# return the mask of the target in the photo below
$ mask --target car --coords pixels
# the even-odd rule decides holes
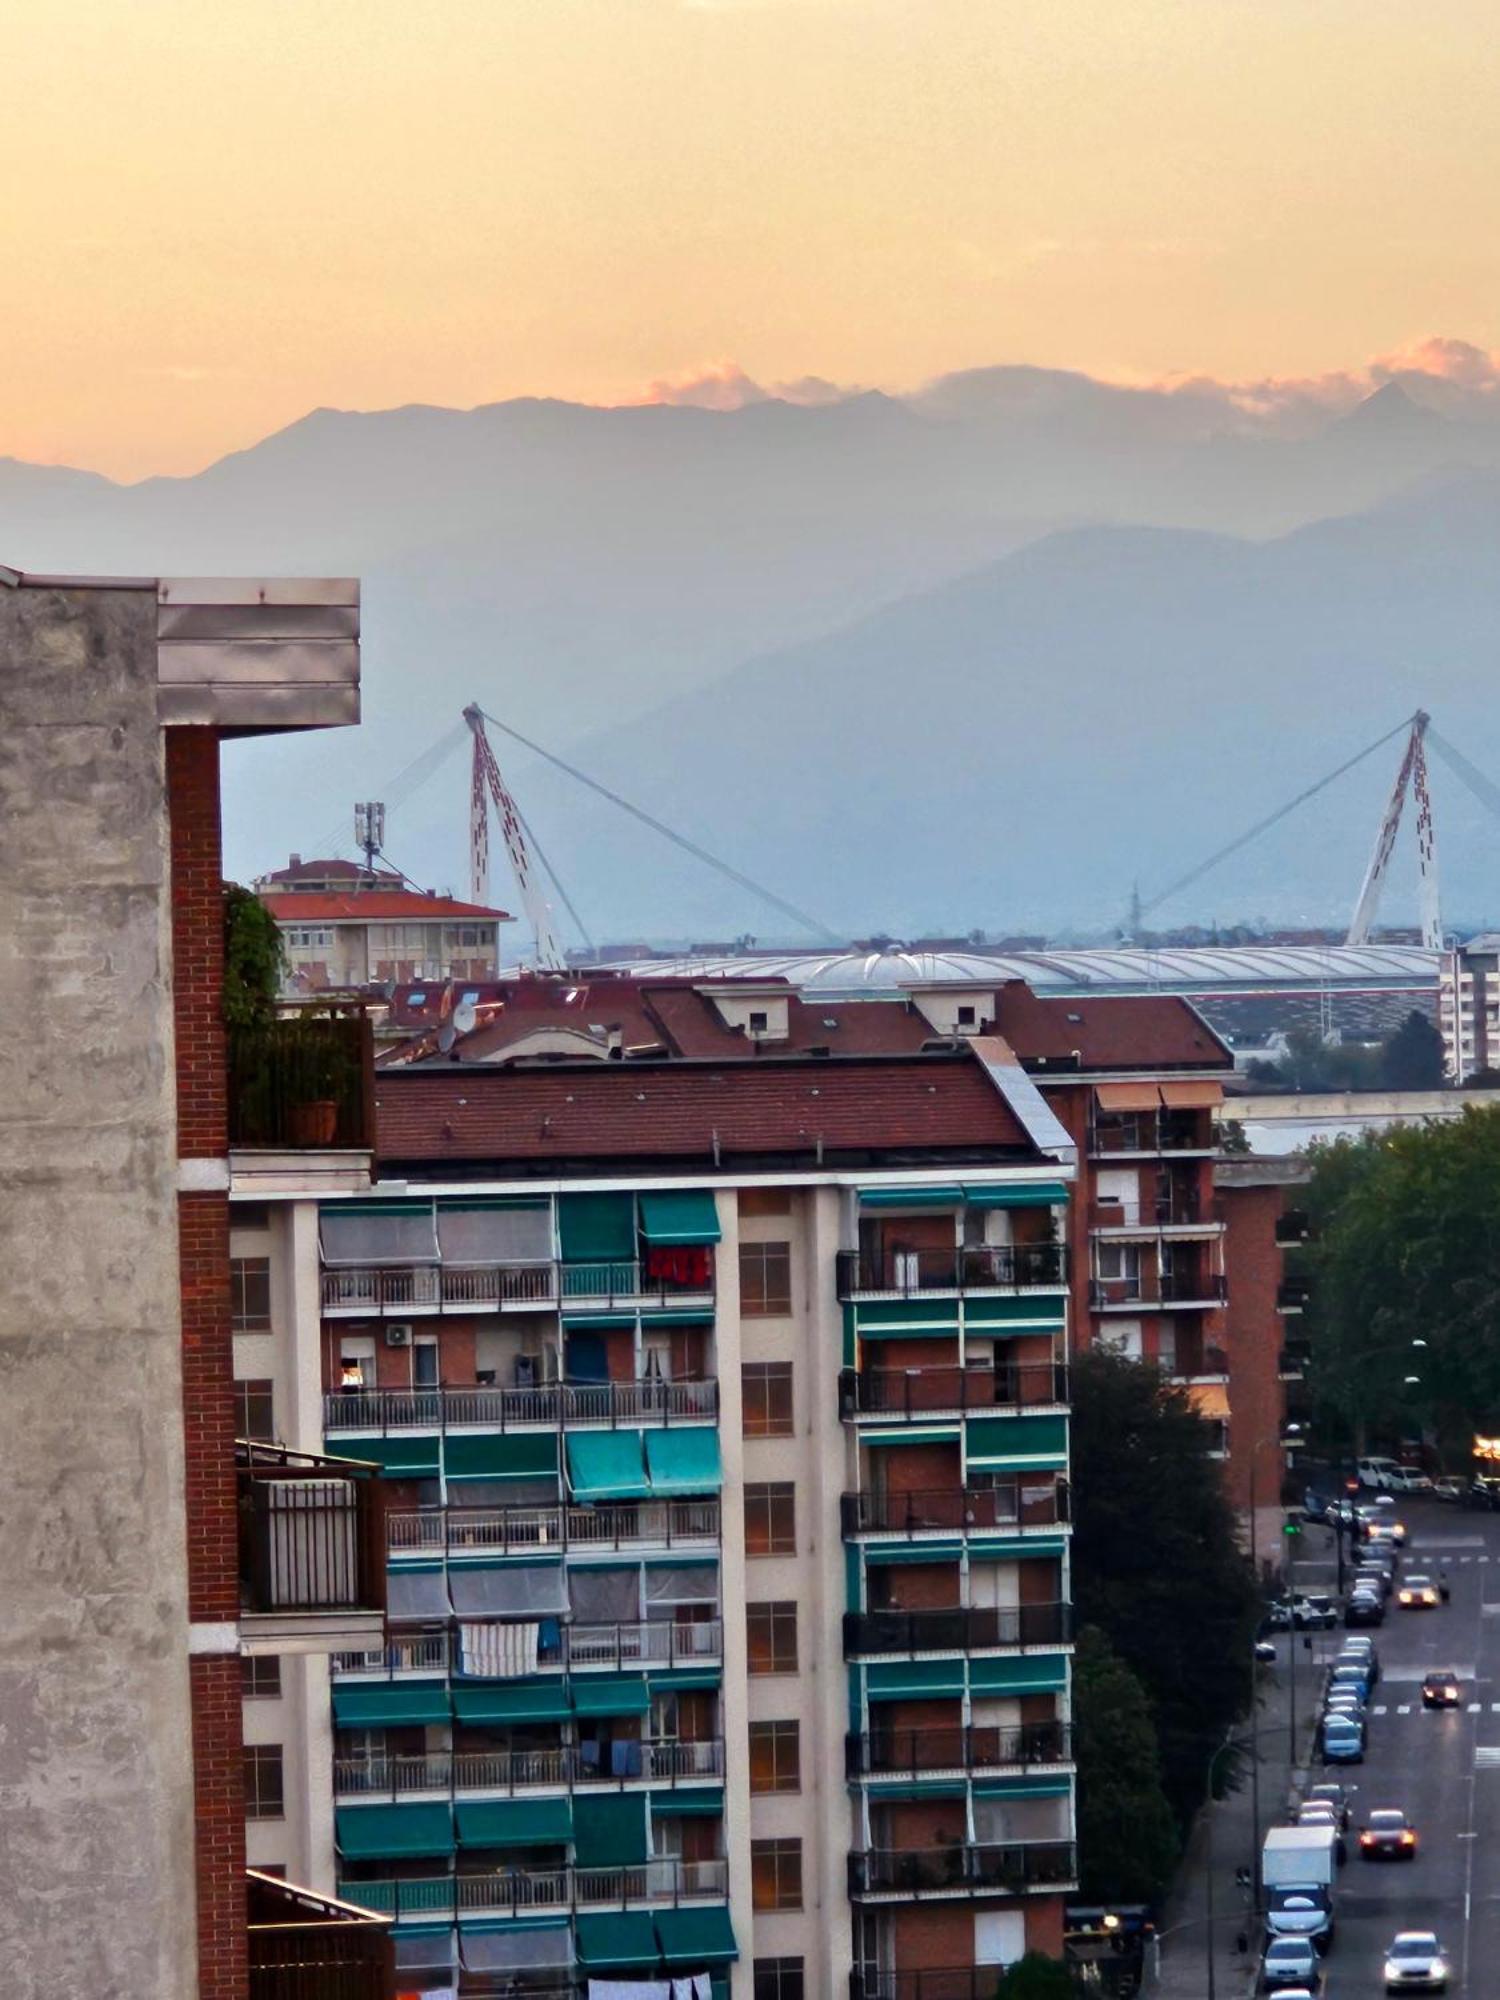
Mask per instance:
[[[1322,1711],[1323,1719],[1338,1718],[1346,1719],[1363,1726],[1365,1721],[1365,1708],[1357,1696],[1342,1695],[1326,1703]]]
[[[1344,1615],[1345,1626],[1351,1629],[1382,1625],[1385,1615],[1385,1604],[1382,1596],[1373,1586],[1363,1587],[1356,1586],[1347,1600]]]
[[[1389,1597],[1394,1587],[1396,1565],[1392,1559],[1392,1551],[1372,1550],[1356,1564],[1353,1579],[1356,1585],[1363,1583],[1378,1590],[1383,1597]]]
[[[1381,1549],[1399,1549],[1405,1546],[1407,1539],[1407,1530],[1404,1522],[1389,1516],[1367,1524],[1364,1529],[1364,1538],[1366,1545]]]
[[[1347,1831],[1350,1825],[1352,1816],[1349,1795],[1343,1785],[1333,1781],[1329,1781],[1310,1786],[1302,1810],[1313,1805],[1325,1807],[1334,1813],[1340,1830]]]
[[[1323,1717],[1320,1726],[1321,1752],[1324,1763],[1363,1763],[1365,1754],[1365,1729],[1362,1719],[1346,1715],[1330,1714]]]
[[[1329,1496],[1313,1488],[1309,1488],[1304,1491],[1302,1512],[1304,1520],[1314,1524],[1328,1519],[1332,1503]]]
[[[1464,1479],[1451,1475],[1443,1475],[1432,1482],[1432,1494],[1435,1499],[1446,1504],[1461,1504],[1465,1496],[1466,1486]]]
[[[1266,1948],[1262,1961],[1260,1984],[1262,1992],[1285,1994],[1295,1989],[1316,1993],[1321,1990],[1321,1975],[1318,1950],[1307,1938],[1275,1938]]]
[[[1267,1607],[1266,1622],[1272,1630],[1288,1630],[1324,1629],[1337,1623],[1337,1611],[1328,1597],[1300,1596],[1295,1598],[1278,1600]]]
[[[1347,1861],[1347,1845],[1337,1812],[1324,1802],[1304,1803],[1298,1810],[1295,1823],[1299,1827],[1326,1827],[1335,1834],[1335,1860],[1340,1867]]]
[[[1388,1457],[1371,1456],[1358,1459],[1356,1466],[1356,1476],[1360,1487],[1372,1490],[1388,1490],[1393,1479],[1401,1474],[1402,1469],[1397,1461]]]
[[[1396,1472],[1388,1477],[1386,1492],[1390,1494],[1402,1493],[1413,1494],[1430,1492],[1433,1484],[1432,1478],[1418,1466],[1402,1464],[1397,1467]]]
[[[1367,1699],[1374,1682],[1374,1670],[1370,1661],[1359,1659],[1336,1662],[1330,1673],[1329,1687],[1330,1692],[1346,1688],[1356,1689],[1362,1700]]]
[[[1370,1667],[1372,1685],[1379,1681],[1381,1673],[1379,1657],[1374,1641],[1367,1636],[1346,1637],[1334,1662],[1335,1666],[1355,1662],[1366,1662]]]
[[[1415,1859],[1419,1838],[1402,1810],[1388,1808],[1371,1810],[1359,1836],[1359,1849],[1363,1859]]]
[[[1479,1475],[1468,1482],[1463,1498],[1463,1504],[1468,1508],[1480,1511],[1492,1511],[1500,1506],[1500,1481]]]
[[[1325,1886],[1313,1884],[1287,1884],[1267,1887],[1266,1893],[1266,1927],[1269,1941],[1278,1938],[1307,1938],[1324,1951],[1330,1949],[1334,1933],[1334,1923],[1330,1894]]]
[[[1441,1601],[1437,1581],[1425,1574],[1411,1573],[1404,1577],[1396,1594],[1398,1604],[1404,1608],[1436,1608]]]
[[[1399,1932],[1386,1951],[1384,1971],[1386,1993],[1444,1991],[1450,1974],[1447,1959],[1435,1933],[1428,1931]]]
[[[1275,1665],[1279,1658],[1278,1650],[1274,1643],[1266,1638],[1255,1641],[1253,1652],[1255,1661],[1262,1665]]]
[[[1425,1675],[1421,1687],[1421,1697],[1424,1708],[1444,1709],[1458,1706],[1462,1702],[1463,1689],[1456,1673],[1448,1670],[1432,1670]]]

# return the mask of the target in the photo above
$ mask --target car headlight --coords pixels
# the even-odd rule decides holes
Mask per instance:
[[[1387,1981],[1398,1981],[1402,1976],[1402,1968],[1397,1962],[1388,1959],[1385,1964],[1384,1976]]]

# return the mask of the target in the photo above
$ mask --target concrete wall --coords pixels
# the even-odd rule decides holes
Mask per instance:
[[[0,1055],[0,1229],[6,1274],[0,1310],[0,1950],[15,2000],[70,1994],[188,2000],[195,1994],[194,1883],[173,1077],[162,743],[158,722],[155,592],[0,590],[0,824],[7,862],[0,880],[0,1006],[11,1029]]]

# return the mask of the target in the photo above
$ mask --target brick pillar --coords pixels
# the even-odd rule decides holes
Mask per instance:
[[[239,1610],[232,1345],[228,1276],[227,1077],[221,998],[224,959],[218,739],[211,728],[173,728],[166,732],[173,941],[173,992],[180,1161],[203,1163],[178,1199],[190,1619],[206,1628],[232,1628]],[[244,1878],[245,1852],[240,1677],[236,1653],[196,1652],[190,1662],[195,1799],[199,2000],[246,2000],[248,1981]]]

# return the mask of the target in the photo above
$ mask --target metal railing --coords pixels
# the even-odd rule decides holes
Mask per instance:
[[[544,1749],[442,1752],[412,1755],[380,1753],[334,1760],[334,1791],[340,1798],[401,1797],[434,1791],[454,1794],[503,1794],[614,1781],[614,1773],[602,1769],[575,1744]],[[640,1744],[640,1776],[656,1783],[723,1778],[724,1750],[722,1739],[646,1741]]]
[[[334,1008],[314,1014],[306,1012],[279,1018],[259,1026],[230,1029],[226,1047],[229,1142],[232,1147],[284,1149],[368,1148],[374,1144],[373,1043],[371,1026],[363,1008]]]
[[[955,1844],[925,1849],[874,1849],[851,1852],[847,1876],[851,1898],[886,1893],[908,1894],[1007,1891],[1067,1887],[1077,1880],[1076,1852],[1070,1841],[997,1844]]]
[[[1070,1374],[1066,1365],[1041,1361],[977,1366],[922,1366],[899,1369],[874,1368],[861,1372],[850,1369],[842,1372],[839,1385],[844,1413],[893,1417],[926,1417],[937,1412],[994,1412],[1068,1403]]]
[[[1213,1151],[1214,1139],[1210,1113],[1147,1113],[1097,1117],[1091,1124],[1088,1133],[1088,1150],[1092,1153],[1154,1153],[1180,1151]]]
[[[1127,1307],[1180,1303],[1202,1304],[1208,1307],[1223,1303],[1227,1295],[1225,1278],[1221,1275],[1189,1271],[1164,1273],[1143,1270],[1137,1275],[1118,1278],[1093,1278],[1090,1283],[1090,1303],[1097,1308],[1120,1306]]]
[[[843,1251],[837,1258],[838,1296],[843,1299],[866,1294],[907,1297],[928,1292],[987,1292],[1064,1287],[1067,1282],[1067,1252],[1061,1244],[1018,1244],[926,1250]]]
[[[559,1263],[550,1259],[532,1259],[488,1265],[458,1265],[441,1263],[328,1266],[321,1272],[321,1302],[324,1310],[361,1312],[444,1307],[475,1310],[554,1305],[558,1302],[643,1305],[669,1309],[686,1301],[711,1301],[715,1293],[712,1266],[702,1284],[652,1278],[636,1260],[582,1264]]]
[[[641,1902],[660,1904],[728,1899],[727,1861],[719,1859],[693,1861],[665,1857],[630,1866],[598,1869],[561,1868],[545,1870],[511,1868],[482,1873],[340,1882],[339,1898],[398,1919],[442,1919],[474,1914],[517,1915],[545,1909],[573,1909]]]
[[[1066,1765],[1072,1762],[1072,1733],[1070,1725],[1056,1721],[1008,1726],[923,1726],[912,1728],[883,1728],[846,1736],[846,1776],[852,1781],[872,1777],[919,1774],[946,1770],[979,1771],[1024,1768],[1039,1765]]]
[[[327,1432],[403,1433],[473,1427],[501,1430],[539,1427],[716,1421],[719,1404],[717,1380],[644,1380],[596,1383],[545,1383],[534,1386],[502,1388],[485,1385],[408,1390],[348,1389],[325,1394],[323,1423]]]
[[[865,1492],[841,1495],[842,1532],[846,1537],[874,1533],[908,1534],[935,1530],[956,1532],[1041,1527],[1066,1523],[1070,1518],[1067,1482],[1044,1475],[1016,1479],[993,1487],[929,1489],[881,1494]]]
[[[345,1461],[291,1452],[275,1446],[240,1443],[237,1448],[239,1582],[242,1610],[261,1614],[384,1610],[386,1600],[384,1497],[378,1480],[355,1474]]]
[[[721,1504],[715,1499],[612,1503],[593,1508],[563,1503],[476,1509],[439,1508],[392,1512],[388,1519],[389,1549],[412,1554],[484,1550],[503,1554],[572,1547],[599,1548],[719,1541]]]
[[[354,1920],[329,1923],[251,1925],[248,1934],[248,2000],[389,2000],[394,1981],[390,1935],[386,1926]]]
[[[449,1665],[449,1646],[446,1631],[391,1639],[381,1648],[336,1653],[331,1656],[331,1671],[336,1678],[372,1678],[389,1679],[402,1674],[445,1674]]]
[[[1117,1229],[1151,1230],[1199,1225],[1217,1227],[1215,1216],[1204,1213],[1204,1206],[1197,1192],[1174,1191],[1170,1196],[1151,1198],[1124,1203],[1096,1203],[1090,1207],[1090,1226],[1100,1230]]]
[[[652,1621],[574,1624],[563,1628],[565,1654],[570,1666],[629,1667],[639,1665],[665,1667],[718,1661],[722,1656],[723,1630],[721,1620],[713,1619],[695,1623],[668,1618]]]
[[[571,1302],[586,1300],[605,1304],[642,1302],[666,1309],[690,1299],[711,1299],[714,1294],[714,1273],[713,1252],[705,1250],[705,1271],[701,1280],[654,1278],[636,1259],[562,1263],[559,1267],[561,1298]]]
[[[877,1655],[925,1653],[963,1653],[1062,1646],[1072,1642],[1072,1605],[1054,1602],[998,1607],[847,1612],[842,1617],[845,1660]]]

